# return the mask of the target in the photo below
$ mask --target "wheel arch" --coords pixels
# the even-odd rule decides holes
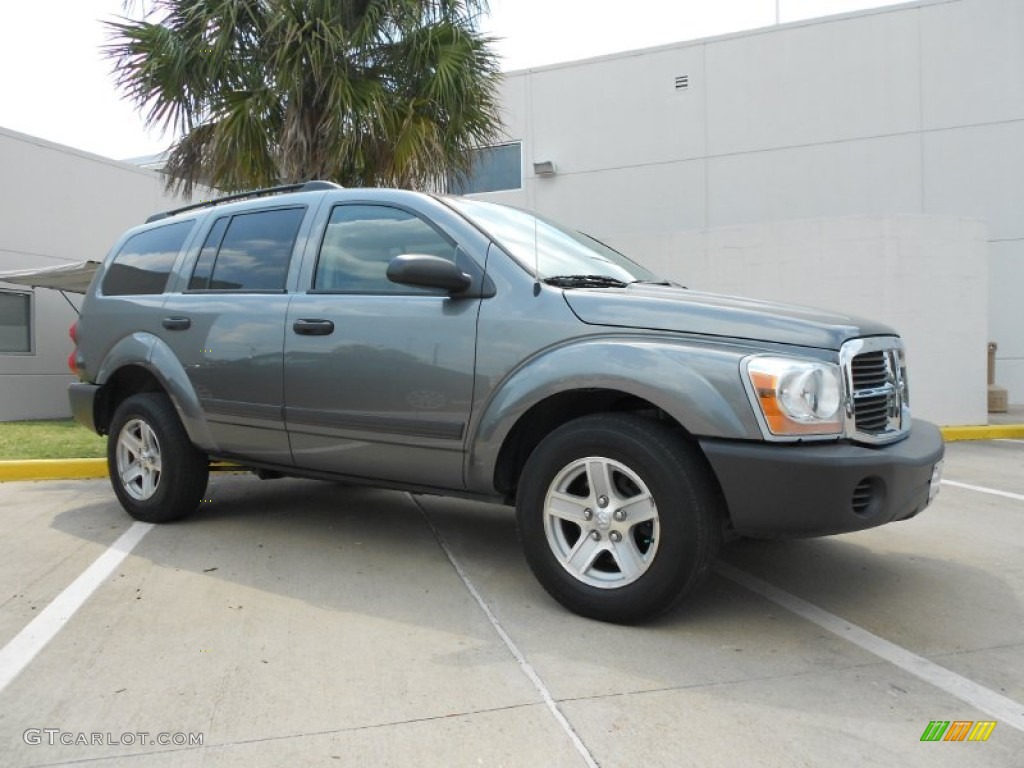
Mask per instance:
[[[217,449],[201,407],[200,400],[184,368],[166,342],[152,334],[137,332],[122,339],[114,345],[105,357],[95,380],[100,387],[94,406],[94,422],[100,435],[107,432],[114,413],[123,400],[135,393],[161,391],[168,396],[191,442],[204,451],[211,452]]]
[[[514,501],[519,474],[532,452],[546,436],[564,424],[587,415],[614,412],[633,412],[653,419],[665,421],[685,439],[695,442],[683,425],[648,400],[620,390],[591,388],[567,390],[547,397],[531,406],[514,424],[503,441],[495,463],[493,481],[495,488],[510,501]]]
[[[100,388],[94,403],[94,423],[99,434],[107,434],[115,412],[120,404],[131,395],[146,392],[167,392],[156,377],[145,365],[128,363],[122,366],[111,373]]]
[[[636,411],[668,423],[688,441],[705,436],[759,440],[760,432],[740,380],[739,363],[745,351],[674,339],[655,339],[619,336],[587,339],[545,351],[518,368],[497,387],[474,423],[468,447],[467,484],[472,489],[503,494],[508,500],[513,499],[517,474],[532,450],[552,430],[577,417],[607,411]]]

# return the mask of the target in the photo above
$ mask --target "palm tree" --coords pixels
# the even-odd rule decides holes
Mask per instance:
[[[116,84],[146,115],[146,124],[180,136],[171,149],[166,167],[168,187],[189,195],[196,183],[231,191],[322,178],[350,186],[440,187],[449,175],[469,172],[471,148],[493,142],[501,130],[497,106],[498,58],[478,29],[479,16],[487,11],[486,0],[154,0],[141,20],[124,18],[106,23],[113,34],[106,53],[115,63]]]

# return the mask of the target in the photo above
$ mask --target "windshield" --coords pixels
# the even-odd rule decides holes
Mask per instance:
[[[608,278],[625,283],[636,282],[659,282],[658,277],[613,249],[582,233],[574,232],[526,211],[509,206],[462,198],[449,197],[444,199],[488,234],[505,250],[532,274],[536,270],[540,281],[560,277]]]

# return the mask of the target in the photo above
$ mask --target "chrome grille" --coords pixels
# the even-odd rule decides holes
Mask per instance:
[[[852,373],[855,387],[859,389],[876,387],[884,385],[887,379],[888,371],[886,360],[886,355],[884,351],[876,351],[861,354],[855,357],[852,362]]]
[[[861,353],[852,359],[852,376],[855,404],[855,422],[858,431],[873,433],[884,430],[887,426],[891,395],[891,391],[887,389],[886,385],[890,377],[890,371],[887,352],[883,351]],[[878,394],[864,394],[869,391],[874,391]]]
[[[887,395],[874,395],[857,399],[855,405],[855,420],[858,431],[875,433],[884,430],[888,423],[891,396]]]
[[[844,344],[840,356],[846,382],[846,412],[847,432],[853,439],[874,444],[892,442],[906,435],[910,426],[902,343],[897,337],[874,337],[853,340]]]

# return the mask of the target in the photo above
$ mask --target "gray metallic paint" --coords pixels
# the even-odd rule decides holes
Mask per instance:
[[[580,319],[588,324],[681,332],[698,336],[765,342],[838,350],[845,341],[858,336],[896,335],[891,328],[871,320],[790,305],[691,291],[675,287],[634,284],[623,290],[603,290],[587,289],[566,291],[566,300]]]
[[[204,450],[211,451],[216,450],[217,444],[204,413],[200,401],[187,373],[170,347],[160,339],[153,338],[147,367],[155,375],[169,395],[192,442]]]
[[[463,437],[473,404],[476,313],[481,300],[461,300],[438,296],[322,295],[295,295],[285,325],[285,414],[296,466],[375,477],[382,467],[397,481],[462,486]],[[333,320],[336,330],[327,336],[298,336],[291,327],[299,317]]]
[[[854,336],[893,333],[887,327],[867,321],[810,310],[648,285],[606,290],[568,290],[535,283],[528,267],[515,261],[473,224],[440,199],[406,191],[357,189],[293,194],[282,205],[303,202],[309,207],[294,250],[284,295],[182,293],[204,238],[215,218],[251,209],[272,207],[265,198],[227,204],[187,214],[199,221],[175,266],[166,296],[121,299],[86,296],[79,349],[88,364],[103,363],[88,379],[101,384],[122,365],[144,365],[167,389],[192,440],[209,453],[248,456],[255,464],[321,476],[344,475],[380,480],[380,484],[494,496],[494,473],[502,443],[522,416],[547,397],[576,389],[614,389],[642,399],[665,411],[700,440],[758,442],[762,435],[740,379],[739,362],[746,354],[774,349],[833,361],[842,342]],[[310,293],[319,243],[332,206],[338,202],[388,203],[415,211],[440,227],[476,265],[475,284],[487,277],[496,291],[491,298],[358,296]],[[333,335],[312,337],[293,334],[293,319],[322,316],[335,322]],[[194,322],[190,332],[166,332],[158,323],[167,314],[188,315]],[[432,404],[400,397],[410,388],[439,394]],[[117,339],[120,327],[136,331],[105,349],[103,339]],[[259,373],[256,358],[267,360],[266,378]],[[229,340],[245,324],[245,339]]]
[[[665,411],[692,434],[743,439],[757,439],[761,436],[749,405],[737,407],[729,395],[729,387],[738,375],[740,351],[715,349],[705,345],[667,338],[657,340],[624,334],[577,338],[542,351],[527,360],[494,388],[470,441],[469,487],[483,491],[490,487],[501,446],[514,425],[529,409],[547,398],[570,389],[600,389],[617,391],[638,397]]]
[[[307,470],[332,472],[410,484],[462,489],[466,426],[472,412],[475,368],[477,311],[482,300],[446,296],[338,294],[311,291],[320,241],[335,204],[385,204],[407,210],[432,222],[454,244],[460,246],[474,280],[469,292],[479,292],[488,242],[476,228],[434,198],[403,190],[352,190],[326,194],[311,227],[318,234],[310,239],[301,266],[298,291],[294,294],[285,325],[285,415],[296,466]],[[334,322],[334,332],[325,336],[296,335],[291,326],[298,319],[326,319]]]
[[[92,381],[101,386],[107,383],[115,372],[127,366],[139,366],[152,374],[168,394],[190,439],[204,450],[211,451],[217,448],[197,395],[184,369],[175,355],[165,343],[152,333],[138,331],[118,340],[105,355],[102,365]],[[80,332],[80,340],[85,335]]]
[[[182,258],[178,259],[168,285],[164,316],[187,316],[192,322],[190,329],[171,332],[161,327],[155,332],[169,344],[183,364],[204,413],[208,433],[212,436],[210,450],[222,454],[241,454],[263,461],[286,465],[293,463],[283,417],[283,326],[291,296],[298,284],[303,255],[309,242],[315,216],[324,195],[314,192],[289,195],[287,199],[249,200],[204,211]],[[217,219],[256,209],[294,208],[297,204],[306,207],[306,215],[298,231],[283,293],[252,293],[240,291],[188,291],[189,280],[206,238]]]
[[[179,331],[160,330],[160,335],[184,368],[192,390],[199,398],[218,452],[247,453],[262,460],[291,464],[291,455],[283,418],[283,329],[290,297],[283,294],[178,293],[169,295],[163,312],[169,316],[183,316],[192,319],[191,328]]]

